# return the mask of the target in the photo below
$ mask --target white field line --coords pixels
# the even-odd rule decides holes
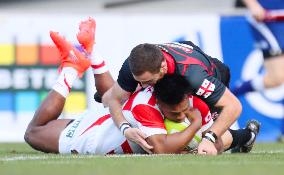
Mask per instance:
[[[8,157],[0,158],[0,161],[14,161],[29,160],[40,160],[47,159],[47,157],[39,156],[15,156],[11,157]]]
[[[278,149],[280,150],[266,151],[252,151],[251,154],[271,154],[284,153],[284,149]]]
[[[16,161],[35,160],[45,160],[49,159],[51,161],[50,159],[54,159],[57,160],[61,159],[65,160],[80,159],[86,159],[101,158],[105,158],[109,159],[114,158],[122,158],[141,157],[159,157],[162,159],[163,159],[168,156],[178,157],[181,156],[186,156],[184,155],[165,154],[159,155],[153,155],[139,154],[111,155],[104,156],[100,155],[58,155],[42,154],[41,156],[37,155],[37,156],[26,155],[14,156],[8,157],[8,156],[0,158],[0,161],[6,161],[4,162],[12,161]],[[250,153],[248,154],[275,154],[284,153],[284,149],[278,149],[280,150],[266,151],[253,151]],[[229,162],[223,161],[217,161],[217,164],[226,164]],[[284,164],[284,162],[280,161],[278,162],[273,162],[274,163]],[[262,163],[268,163],[266,164],[272,163],[268,161],[262,161]],[[196,162],[200,163],[200,162],[195,160],[191,162],[193,163],[196,161]],[[228,155],[231,153],[226,153],[224,154]]]

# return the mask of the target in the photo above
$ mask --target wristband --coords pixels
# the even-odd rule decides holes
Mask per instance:
[[[209,137],[205,135],[203,138],[204,139],[206,139],[214,144],[215,142],[215,140],[213,140]]]
[[[124,135],[126,129],[132,128],[131,127],[131,126],[128,122],[124,122],[120,124],[119,128],[120,130],[123,134]]]
[[[213,143],[215,143],[217,139],[217,137],[215,133],[211,131],[207,132],[203,138],[205,138]]]

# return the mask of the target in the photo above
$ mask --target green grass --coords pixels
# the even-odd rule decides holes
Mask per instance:
[[[147,175],[151,174],[156,175],[184,175],[182,174],[191,175],[207,174],[214,175],[267,175],[284,174],[284,144],[257,144],[250,154],[225,154],[213,157],[190,155],[170,155],[148,156],[94,156],[72,155],[64,155],[46,154],[35,151],[25,144],[0,144],[0,175],[18,175],[22,174],[29,175],[69,175],[73,174],[84,175],[109,175],[113,174],[120,175]]]

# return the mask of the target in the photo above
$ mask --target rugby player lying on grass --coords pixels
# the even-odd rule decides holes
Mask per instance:
[[[51,33],[51,37],[59,49],[62,57],[61,73],[56,83],[35,114],[26,131],[25,138],[26,142],[36,149],[44,152],[59,153],[101,154],[124,153],[146,153],[143,149],[136,144],[126,140],[122,133],[116,127],[108,113],[102,115],[95,111],[90,111],[81,115],[74,120],[66,119],[58,119],[65,103],[65,99],[69,92],[75,79],[82,74],[90,67],[91,63],[84,55],[74,48],[56,33]],[[201,121],[205,128],[212,123],[211,116],[208,107],[200,100],[189,95],[187,82],[180,77],[173,75],[166,78],[164,82],[180,82],[175,85],[178,88],[182,95],[177,104],[169,104],[163,103],[161,97],[157,102],[153,93],[153,88],[149,87],[136,92],[131,97],[125,104],[123,110],[132,126],[141,129],[147,136],[147,141],[153,146],[152,153],[178,153],[182,152],[197,131],[201,126]],[[192,124],[182,132],[169,135],[167,135],[163,121],[163,115],[161,111],[172,119],[177,121],[181,121],[188,117]],[[109,87],[113,80],[108,71],[99,74],[95,74],[96,82],[97,89],[102,95]],[[228,139],[224,144],[226,148],[234,146],[241,146],[251,139],[249,136],[247,140],[238,137],[238,141],[232,141],[232,135],[227,131]],[[243,133],[251,134],[251,130],[246,128]],[[219,150],[224,150],[220,143]],[[217,143],[221,142],[223,139],[217,139]],[[167,86],[161,89],[167,91]],[[157,94],[164,94],[157,91]],[[160,105],[160,110],[156,107]],[[122,130],[126,128],[122,125]]]
[[[62,57],[61,72],[57,81],[48,95],[36,112],[26,131],[25,138],[26,142],[36,149],[44,152],[59,153],[101,154],[122,153],[146,153],[141,147],[134,143],[127,141],[120,130],[115,125],[111,117],[108,113],[102,114],[99,110],[91,111],[79,115],[75,120],[65,119],[58,119],[63,109],[65,103],[65,99],[69,92],[73,82],[78,76],[83,74],[89,67],[91,63],[78,51],[56,33],[52,32],[51,37],[60,50]],[[157,108],[155,99],[152,92],[154,88],[150,87],[143,90],[137,91],[126,103],[123,110],[133,127],[137,127],[144,131],[150,137],[147,139],[155,144],[153,151],[155,153],[180,153],[190,140],[191,140],[195,133],[201,126],[201,115],[191,108],[188,108],[188,103],[186,103],[186,111],[182,107],[182,113],[186,113],[193,123],[183,132],[166,137],[160,138],[167,134],[163,123],[163,119],[162,115]],[[103,94],[105,81],[114,83],[108,71],[101,74],[95,74],[96,82],[101,81],[101,85],[96,88]],[[164,144],[158,142],[164,140]],[[106,111],[102,107],[101,111]],[[155,125],[147,125],[153,123]],[[159,134],[160,137],[155,137]]]

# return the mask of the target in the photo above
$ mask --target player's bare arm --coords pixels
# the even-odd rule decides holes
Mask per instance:
[[[224,133],[237,119],[241,113],[242,109],[242,106],[239,100],[231,93],[229,89],[226,88],[226,89],[223,95],[216,104],[216,107],[220,107],[223,109],[222,110],[219,116],[210,129],[212,131],[219,137],[224,134]]]
[[[115,82],[113,86],[103,95],[102,100],[102,101],[105,107],[106,106],[110,107],[110,111],[113,116],[113,119],[117,126],[119,127],[121,123],[126,122],[127,122],[124,117],[122,113],[122,103],[128,99],[131,94],[131,93],[126,91],[121,88],[117,82]]]
[[[131,93],[126,91],[121,88],[117,82],[104,94],[104,95],[102,99],[105,106],[109,106],[110,111],[112,118],[117,126],[125,136],[128,139],[140,145],[143,149],[149,153],[151,153],[150,149],[152,149],[152,146],[148,144],[145,140],[146,137],[144,133],[137,128],[133,128],[132,129],[130,125],[128,125],[127,128],[121,126],[124,124],[128,124],[128,122],[125,118],[122,113],[122,103],[126,100],[128,99],[131,94]]]
[[[191,126],[190,124],[184,131],[172,134],[160,134],[151,136],[146,139],[147,142],[154,147],[152,151],[154,152],[152,153],[160,154],[165,153],[163,154],[172,153],[181,153],[188,144],[192,139],[197,131],[201,128],[202,118],[200,113],[197,109],[191,108],[185,113],[188,118],[191,122]]]
[[[220,138],[225,132],[236,120],[240,114],[242,110],[242,108],[241,104],[237,98],[226,88],[225,92],[224,93],[221,97],[216,104],[217,107],[221,107],[223,109],[222,110],[219,116],[212,126],[209,130],[210,131],[214,134],[215,134],[216,139]],[[212,142],[207,139],[202,139],[202,141],[199,146],[198,149],[199,154],[204,154],[215,155],[217,154],[217,150]]]
[[[65,98],[57,92],[52,90],[48,95],[36,112],[25,133],[24,137],[26,142],[32,147],[37,150],[50,153],[59,153],[58,147],[60,142],[58,142],[61,132],[71,120],[65,119],[67,120],[57,120],[63,109],[65,102]]]

